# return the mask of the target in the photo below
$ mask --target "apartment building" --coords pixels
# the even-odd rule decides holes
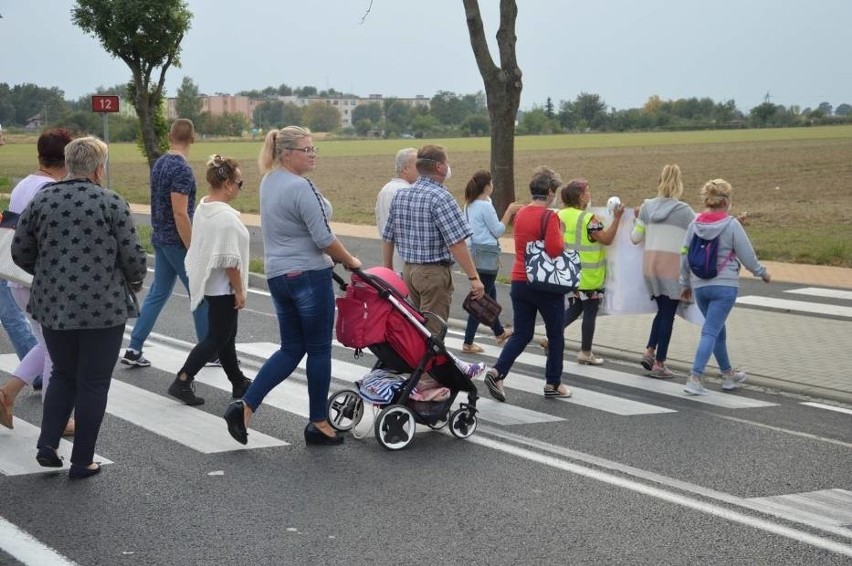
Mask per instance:
[[[353,126],[352,117],[352,112],[357,106],[375,103],[384,103],[385,97],[380,94],[372,94],[367,97],[328,97],[312,96],[308,97],[290,96],[278,96],[277,99],[300,107],[304,107],[317,102],[327,104],[337,109],[340,114],[340,122],[342,127],[349,127]],[[242,114],[250,124],[253,119],[253,114],[256,107],[270,99],[257,99],[239,95],[228,95],[218,94],[213,96],[201,95],[202,105],[201,112],[208,112],[212,115],[217,116],[227,113],[237,113]],[[430,99],[422,95],[418,95],[413,98],[387,97],[407,104],[413,108],[424,107],[428,109],[430,105]],[[176,98],[167,98],[168,118],[172,120],[179,117],[176,108]]]

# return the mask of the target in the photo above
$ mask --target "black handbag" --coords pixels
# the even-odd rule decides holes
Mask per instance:
[[[474,317],[481,323],[489,327],[493,327],[497,321],[503,307],[495,300],[488,295],[484,294],[475,300],[470,292],[464,300],[462,307],[467,312]]]

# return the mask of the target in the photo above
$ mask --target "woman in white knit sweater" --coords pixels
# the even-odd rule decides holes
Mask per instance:
[[[232,386],[232,398],[241,398],[251,382],[241,371],[236,355],[235,342],[237,331],[238,312],[245,306],[248,277],[249,251],[249,233],[240,219],[240,213],[227,204],[238,196],[243,186],[242,174],[237,161],[214,154],[207,163],[206,177],[210,187],[210,193],[202,199],[196,208],[193,222],[191,242],[185,260],[191,299],[191,307],[194,311],[204,298],[207,302],[209,310],[207,337],[194,347],[168,392],[179,398],[180,382],[192,379],[208,360],[218,356]],[[205,400],[195,396],[196,402],[191,404],[202,404]]]

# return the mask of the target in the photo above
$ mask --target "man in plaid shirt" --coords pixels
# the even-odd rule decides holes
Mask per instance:
[[[395,246],[404,262],[403,275],[415,307],[422,311],[432,312],[447,321],[454,288],[452,279],[451,268],[454,259],[471,282],[471,291],[478,299],[484,292],[484,287],[479,278],[465,240],[473,233],[458,204],[443,183],[452,174],[446,151],[442,146],[429,144],[418,149],[416,165],[419,177],[411,187],[398,189],[391,204],[388,220],[383,233],[383,262],[385,267],[393,268],[393,254]]]

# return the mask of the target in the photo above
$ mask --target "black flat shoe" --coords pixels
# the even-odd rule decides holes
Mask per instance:
[[[244,409],[244,402],[241,400],[236,400],[229,404],[224,414],[224,418],[227,424],[229,434],[238,442],[244,445],[247,444],[247,440],[248,434],[245,426]]]
[[[309,423],[304,430],[305,441],[307,445],[338,445],[344,443],[344,437],[338,434],[332,437],[325,434],[312,423]]]
[[[62,458],[59,456],[54,448],[42,446],[44,447],[39,447],[36,459],[40,466],[47,467],[59,468],[63,466]]]
[[[82,479],[90,477],[97,474],[101,472],[102,467],[99,463],[95,463],[97,467],[93,468],[90,468],[86,466],[79,466],[72,464],[69,469],[69,479]]]

